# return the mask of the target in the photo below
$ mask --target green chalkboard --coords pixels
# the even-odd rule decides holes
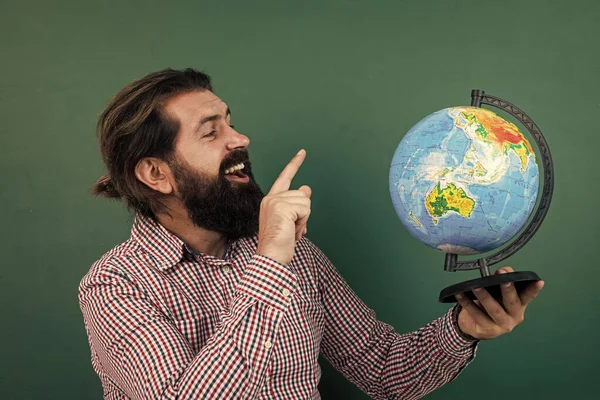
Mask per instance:
[[[77,301],[77,284],[100,255],[128,237],[132,219],[121,204],[90,197],[87,190],[104,171],[93,130],[98,115],[112,95],[131,80],[164,67],[202,69],[213,77],[217,93],[231,107],[236,128],[250,136],[250,153],[258,183],[267,189],[297,149],[306,148],[307,158],[293,185],[309,184],[313,190],[313,206],[308,237],[323,249],[358,295],[385,321],[401,332],[417,329],[446,311],[448,306],[437,302],[438,291],[451,284],[478,276],[476,272],[444,273],[443,255],[424,246],[409,235],[395,214],[388,191],[388,168],[399,139],[422,117],[441,108],[470,103],[470,90],[477,88],[515,103],[532,117],[548,139],[555,165],[555,193],[546,221],[533,239],[505,263],[519,270],[534,270],[547,282],[544,290],[527,311],[525,322],[510,334],[481,344],[475,361],[455,381],[428,395],[428,399],[530,399],[597,398],[600,316],[598,305],[600,214],[597,209],[600,187],[598,116],[600,112],[600,2],[577,0],[565,2],[539,0],[473,1],[336,1],[49,1],[3,1],[0,13],[0,211],[0,399],[101,399],[100,382],[92,370],[88,345]],[[363,399],[367,398],[322,359],[324,369],[320,389],[324,399]]]

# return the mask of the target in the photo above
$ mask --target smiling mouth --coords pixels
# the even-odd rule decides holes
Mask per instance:
[[[249,182],[249,177],[245,174],[246,167],[244,163],[240,163],[236,165],[225,170],[225,178],[232,182]]]

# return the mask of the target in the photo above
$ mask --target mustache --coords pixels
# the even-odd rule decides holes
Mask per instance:
[[[221,166],[221,173],[224,174],[226,170],[232,167],[241,163],[244,163],[245,169],[250,170],[251,162],[250,164],[249,155],[247,150],[239,150],[231,153],[222,161]]]

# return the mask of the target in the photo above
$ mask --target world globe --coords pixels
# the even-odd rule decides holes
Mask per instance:
[[[389,175],[389,187],[393,205],[400,220],[409,233],[427,245],[443,252],[463,255],[483,253],[501,247],[517,234],[525,225],[536,203],[540,178],[535,154],[529,142],[515,125],[488,109],[465,106],[445,108],[423,118],[407,132],[397,147],[391,163]]]

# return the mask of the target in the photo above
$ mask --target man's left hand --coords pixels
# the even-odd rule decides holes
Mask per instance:
[[[537,281],[532,283],[518,295],[513,283],[501,284],[502,298],[502,305],[492,297],[486,289],[482,288],[472,291],[478,300],[474,302],[462,294],[456,296],[458,302],[462,307],[458,317],[459,328],[465,333],[477,339],[493,339],[503,334],[511,332],[516,326],[523,322],[526,307],[538,294],[544,286],[544,281]],[[512,267],[504,267],[497,270],[496,274],[513,272]]]

